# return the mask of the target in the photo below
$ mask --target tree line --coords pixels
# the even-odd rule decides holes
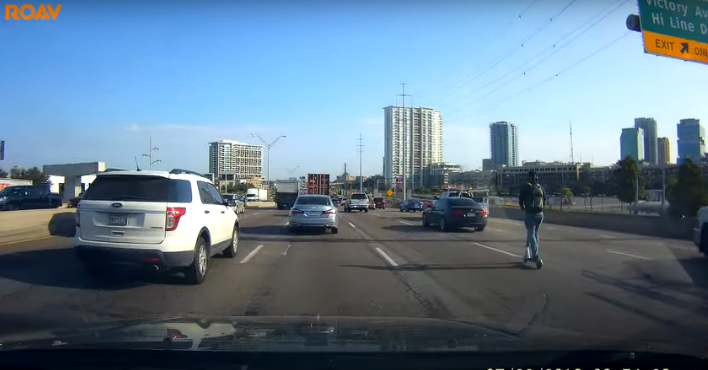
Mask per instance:
[[[49,176],[43,173],[37,166],[26,169],[14,169],[9,173],[0,168],[0,178],[6,178],[24,180],[30,180],[33,185],[44,184],[49,183]]]

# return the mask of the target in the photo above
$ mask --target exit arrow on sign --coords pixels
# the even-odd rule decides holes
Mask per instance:
[[[682,47],[681,52],[680,50],[681,54],[688,53],[689,44],[687,43],[681,43]]]

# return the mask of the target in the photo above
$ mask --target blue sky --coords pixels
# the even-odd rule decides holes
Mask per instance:
[[[268,140],[287,134],[272,150],[271,178],[287,176],[288,170],[299,166],[296,175],[315,172],[340,173],[344,162],[358,173],[357,138],[364,135],[364,174],[382,173],[384,106],[400,103],[401,82],[407,82],[408,104],[429,106],[440,110],[444,118],[444,159],[475,170],[489,154],[488,123],[504,119],[519,124],[521,158],[525,160],[569,160],[568,126],[573,121],[575,158],[606,165],[618,160],[620,128],[631,126],[635,117],[656,117],[661,136],[669,136],[676,157],[676,124],[680,118],[707,118],[708,66],[644,54],[640,34],[627,31],[624,18],[637,10],[637,2],[618,0],[577,0],[552,21],[572,0],[426,1],[190,1],[66,1],[56,21],[0,21],[2,46],[0,96],[0,134],[6,142],[6,160],[0,163],[2,168],[72,162],[105,161],[111,167],[132,167],[136,155],[144,166],[150,136],[158,148],[159,168],[188,168],[207,172],[208,141],[225,139],[259,143],[250,135],[255,132]],[[575,40],[576,32],[553,48],[556,42],[593,19],[602,19]]]

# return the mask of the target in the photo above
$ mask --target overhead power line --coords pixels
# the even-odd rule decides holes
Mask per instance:
[[[603,20],[626,4],[630,0],[618,0],[623,1],[605,14],[602,15],[606,8],[594,16],[589,20],[560,39],[549,48],[527,61],[520,65],[530,65],[517,75],[511,79],[503,83],[495,89],[480,94],[480,96],[486,96],[481,100],[487,99],[490,95],[518,79],[524,76],[531,71],[571,44],[581,36],[593,28]],[[482,91],[491,86],[502,81],[516,70],[513,69],[505,74],[495,79],[491,82],[483,86],[477,90]],[[559,47],[556,46],[591,22],[592,23]],[[535,62],[533,61],[550,51],[552,52],[539,60]],[[601,17],[593,22],[594,19],[599,16]],[[615,4],[614,2],[610,7]]]
[[[479,48],[480,51],[484,51],[494,42],[498,40],[506,34],[516,24],[518,24],[518,21],[540,0],[534,0],[509,22],[490,38],[487,41],[483,46]],[[440,83],[437,83],[438,87],[435,86],[436,84],[431,85],[420,91],[429,92],[431,88],[438,89],[442,87]],[[455,73],[452,68],[448,74],[445,77],[437,81],[445,81],[451,77]]]
[[[463,77],[460,82],[453,87],[450,91],[458,91],[469,82],[483,77],[498,66],[502,64],[514,56],[514,54],[523,48],[525,44],[539,33],[553,21],[562,15],[568,8],[574,4],[577,0],[572,0],[567,4],[558,12],[547,21],[536,29],[529,35],[522,39],[521,42],[506,50],[497,57],[486,67],[480,71]],[[447,102],[450,98],[437,102],[433,105],[438,105]]]
[[[571,69],[586,61],[596,55],[633,33],[632,31],[629,31],[624,34],[614,39],[610,42],[606,44],[598,49],[552,75],[536,84],[530,86],[519,91],[511,96],[490,105],[487,107],[498,105],[510,100],[518,96],[528,92],[541,86],[560,76],[561,75]],[[475,107],[475,109],[479,107]]]

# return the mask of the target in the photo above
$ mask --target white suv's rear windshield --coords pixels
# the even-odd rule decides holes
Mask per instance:
[[[98,176],[86,191],[83,198],[85,200],[114,201],[168,202],[175,203],[190,203],[192,199],[191,185],[189,181],[164,178],[163,177],[133,176],[119,175],[121,176]]]
[[[368,199],[366,194],[352,194],[351,199]]]

